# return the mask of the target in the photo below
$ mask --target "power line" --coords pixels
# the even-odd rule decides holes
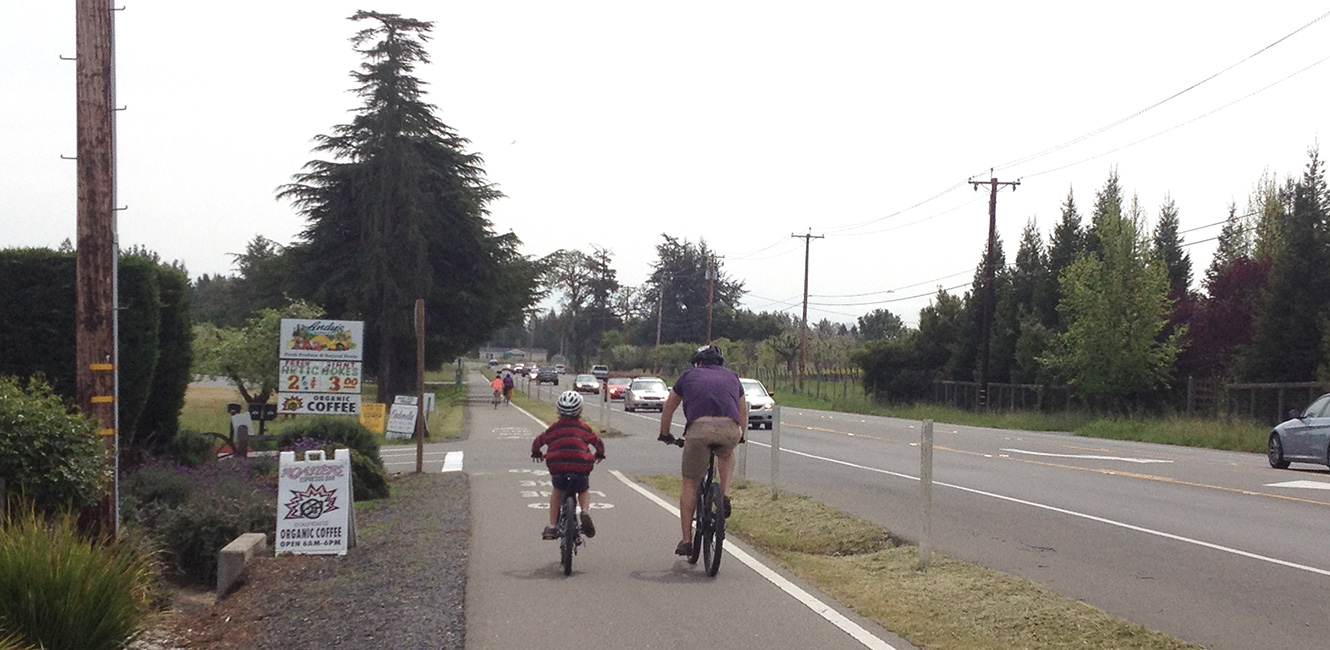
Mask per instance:
[[[1171,95],[1127,116],[1055,146],[996,166],[993,171],[1005,169],[1026,163],[1066,148],[1105,132],[1152,110],[1195,89],[1263,53],[1327,17],[1330,12],[1326,12],[1307,23],[1251,54],[1213,74]]]

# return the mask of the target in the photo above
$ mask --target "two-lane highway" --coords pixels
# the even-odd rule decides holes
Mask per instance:
[[[1209,648],[1237,650],[1330,647],[1330,547],[1330,472],[1297,464],[1294,471],[1272,470],[1261,455],[1074,437],[1067,434],[999,430],[935,424],[933,523],[934,547],[943,554],[1020,576],[1129,620]],[[785,408],[782,413],[780,486],[882,525],[901,538],[916,540],[919,529],[920,422],[878,417]],[[749,431],[748,478],[767,481],[770,433]],[[655,437],[658,415],[624,413],[615,407],[613,424],[637,436]]]

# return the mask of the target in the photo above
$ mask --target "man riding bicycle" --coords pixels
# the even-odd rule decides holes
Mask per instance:
[[[682,404],[686,422],[681,469],[680,513],[682,540],[675,549],[675,554],[688,556],[691,552],[692,528],[698,484],[709,467],[711,445],[719,445],[715,452],[726,517],[731,513],[729,490],[735,463],[732,449],[741,441],[748,414],[747,402],[737,374],[723,367],[724,359],[719,347],[709,345],[698,349],[692,357],[693,368],[686,370],[673,386],[662,408],[658,440],[672,444],[676,440],[671,431],[671,422],[674,411]]]

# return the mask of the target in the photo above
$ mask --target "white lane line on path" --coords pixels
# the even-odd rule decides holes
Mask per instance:
[[[1085,454],[1063,454],[1031,451],[1018,449],[1000,449],[1002,451],[1019,454],[1023,454],[1036,456],[1078,459],[1105,460],[1110,460],[1144,464],[1155,463],[1173,463],[1173,460],[1140,458],[1121,457]]]
[[[463,467],[464,451],[453,451],[447,453],[445,457],[442,472],[446,473],[451,472],[462,471]]]
[[[892,646],[885,642],[765,565],[741,549],[731,544],[725,545],[724,550],[779,588],[840,629],[854,638],[866,647],[875,650],[897,650]],[[626,485],[668,511],[677,519],[680,515],[678,508],[630,480],[616,469],[609,472]]]
[[[538,418],[529,412],[519,406],[510,403],[509,406],[516,409],[530,418],[536,422],[542,429],[547,428],[549,425]]]
[[[933,484],[979,495],[1063,514],[1202,547],[1329,577],[1330,571],[1203,541],[1066,509],[934,480]],[[782,448],[783,452],[853,468],[918,481],[918,477],[805,453]],[[749,440],[748,443],[770,448],[769,444]]]

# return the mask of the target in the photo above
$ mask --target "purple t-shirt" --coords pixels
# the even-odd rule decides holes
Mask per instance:
[[[744,393],[738,377],[734,372],[722,366],[712,365],[702,365],[686,370],[679,378],[671,390],[682,398],[684,415],[688,423],[705,416],[728,417],[740,424],[745,423],[738,410],[738,401]]]

